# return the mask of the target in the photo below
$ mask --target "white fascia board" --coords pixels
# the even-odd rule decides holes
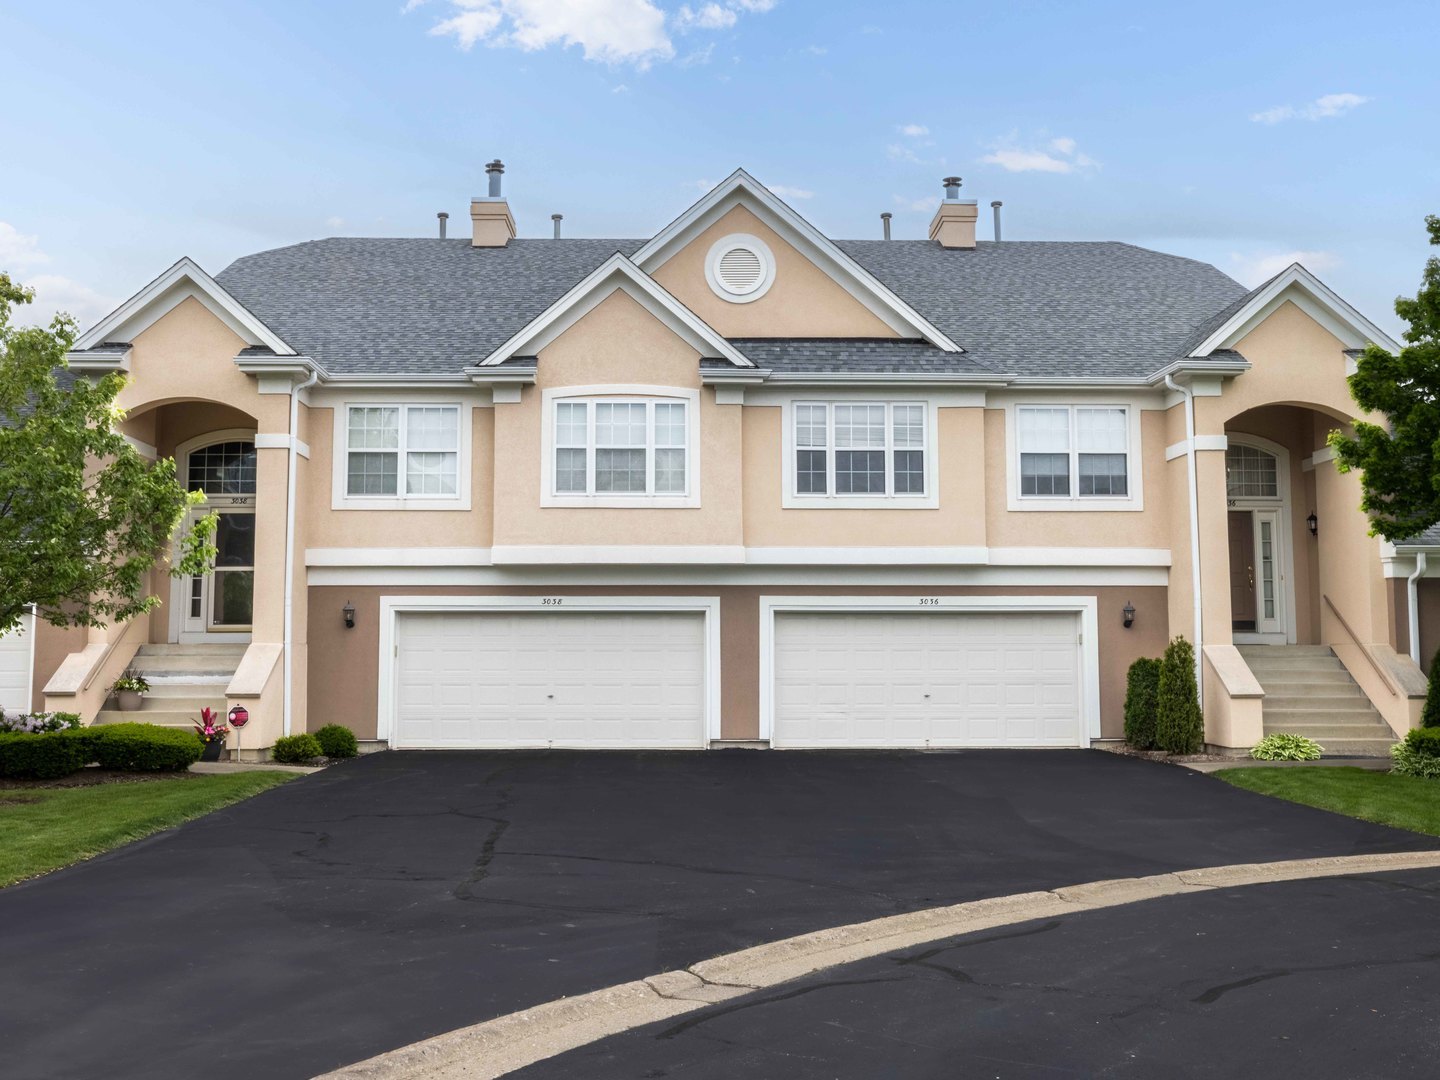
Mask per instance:
[[[1156,387],[1164,385],[1167,375],[1179,381],[1186,377],[1193,379],[1207,376],[1220,378],[1239,375],[1249,371],[1253,365],[1247,360],[1228,360],[1218,361],[1198,355],[1192,357],[1176,360],[1155,372],[1144,380],[1145,384]]]
[[[343,389],[356,389],[375,388],[403,390],[413,388],[423,389],[463,387],[472,384],[472,379],[466,373],[443,373],[425,374],[403,373],[359,373],[336,375],[322,374],[321,385],[326,388]]]
[[[512,357],[537,352],[612,292],[607,286],[616,281],[630,295],[703,356],[720,356],[738,367],[753,368],[752,362],[622,253],[616,252],[537,317],[481,361],[481,368],[497,365]]]
[[[1129,548],[998,547],[989,549],[989,566],[1069,567],[1168,567],[1172,565],[1172,551],[1167,548]]]
[[[491,566],[491,549],[479,547],[469,548],[441,547],[412,547],[408,548],[306,548],[305,563],[307,567],[378,567],[382,568]]]
[[[1194,350],[1192,356],[1203,357],[1218,349],[1227,348],[1249,331],[1259,316],[1289,288],[1294,285],[1307,294],[1352,335],[1352,340],[1344,342],[1349,347],[1370,341],[1391,352],[1398,352],[1401,346],[1299,263],[1294,263],[1276,277]],[[1335,327],[1326,326],[1333,332]]]
[[[192,293],[249,345],[269,348],[279,355],[294,356],[295,352],[189,257],[183,257],[76,340],[74,348],[78,350],[88,349],[111,340],[125,340],[140,330],[131,330],[132,324],[140,324],[150,308],[164,299],[169,292],[188,282],[196,290]]]
[[[98,352],[70,351],[65,356],[67,365],[73,372],[89,374],[105,374],[115,371],[129,371],[132,349],[127,345],[122,349]]]
[[[787,372],[782,374],[772,373],[766,384],[770,386],[797,385],[850,385],[873,386],[900,385],[961,385],[984,389],[997,389],[1009,385],[1001,378],[987,374],[982,375],[959,373],[910,372],[896,373],[832,372]]]
[[[707,227],[712,214],[717,218],[722,205],[733,200],[743,204],[798,249],[810,248],[811,259],[833,280],[899,333],[918,335],[947,352],[963,352],[962,348],[801,216],[741,168],[719,184],[647,242],[632,256],[633,261],[648,272],[659,268],[695,234]]]
[[[467,380],[477,385],[513,384],[520,385],[532,385],[536,382],[537,368],[533,366],[525,367],[509,365],[502,367],[469,366],[463,370]]]

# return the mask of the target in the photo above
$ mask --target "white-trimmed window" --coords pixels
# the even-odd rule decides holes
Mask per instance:
[[[1128,500],[1133,498],[1130,409],[1122,406],[1035,405],[1015,407],[1016,439],[1018,451],[1018,494],[1021,500]]]
[[[455,500],[460,494],[460,406],[433,404],[366,404],[346,406],[345,445],[345,494],[347,499],[418,499]]]
[[[606,398],[561,398],[553,401],[553,439],[550,496],[556,499],[634,500],[659,501],[687,499],[694,483],[692,402],[688,399],[610,397]]]
[[[792,489],[797,499],[924,497],[929,493],[928,405],[923,402],[795,402],[792,409]]]

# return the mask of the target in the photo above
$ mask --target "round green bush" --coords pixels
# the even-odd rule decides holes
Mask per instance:
[[[291,764],[305,764],[324,755],[321,745],[314,735],[306,733],[277,737],[272,749],[272,757],[277,762]]]
[[[358,742],[356,736],[348,727],[338,724],[328,724],[318,729],[313,734],[326,757],[336,759],[355,757],[358,753]]]
[[[94,740],[93,759],[106,768],[134,771],[183,771],[200,758],[203,751],[203,742],[193,730],[166,727],[145,723],[122,723],[89,728]]]
[[[1322,755],[1324,747],[1303,735],[1285,732],[1277,732],[1266,736],[1251,750],[1250,756],[1257,760],[1294,761],[1307,761],[1318,760]]]

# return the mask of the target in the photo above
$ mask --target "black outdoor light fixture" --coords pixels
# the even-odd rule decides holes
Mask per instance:
[[[1128,601],[1122,610],[1123,622],[1124,627],[1128,629],[1132,627],[1136,614],[1136,610],[1133,605]]]
[[[342,609],[342,613],[345,625],[347,629],[353,629],[355,625],[355,620],[356,610],[353,604],[347,601]]]
[[[1316,514],[1312,511],[1308,516],[1306,520],[1309,531],[1312,537],[1318,536],[1318,519]]]

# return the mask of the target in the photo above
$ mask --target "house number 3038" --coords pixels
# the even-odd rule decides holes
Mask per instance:
[[[556,597],[545,597],[541,599],[542,606],[558,606],[562,604],[564,598]]]

